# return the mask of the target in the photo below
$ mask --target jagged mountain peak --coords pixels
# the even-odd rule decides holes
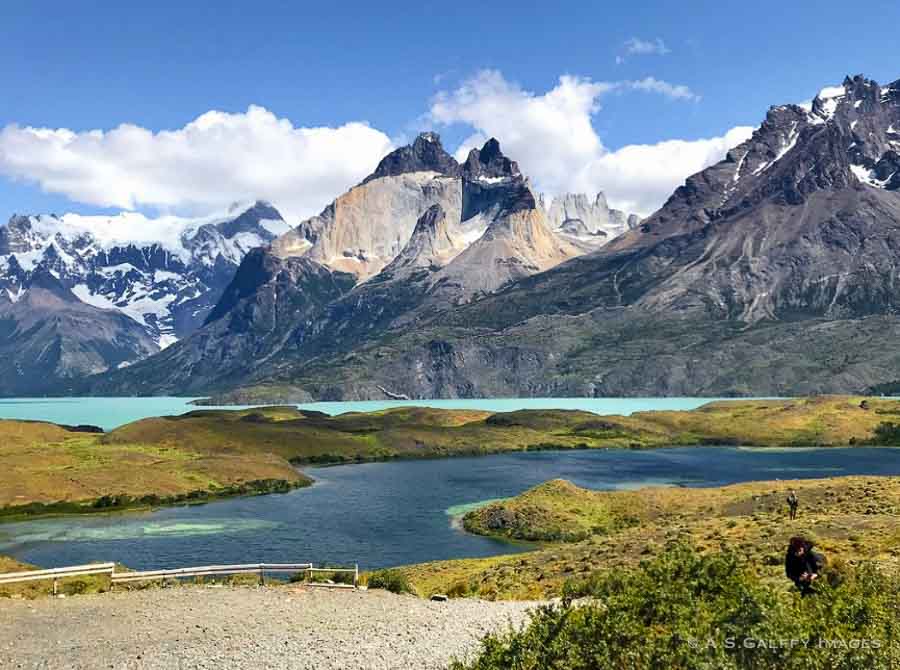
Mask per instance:
[[[496,138],[489,138],[480,149],[474,148],[470,150],[467,159],[463,165],[462,170],[465,176],[472,179],[490,182],[506,179],[521,178],[521,173],[517,163],[504,155]]]
[[[413,143],[399,148],[391,152],[380,161],[374,172],[363,180],[363,184],[379,178],[418,172],[435,172],[442,175],[453,176],[459,173],[459,163],[444,149],[438,134],[433,132],[422,132],[416,138]]]
[[[573,240],[596,247],[602,245],[635,227],[639,221],[639,216],[609,207],[605,194],[601,190],[591,199],[586,193],[565,193],[554,197],[546,214],[551,228]]]

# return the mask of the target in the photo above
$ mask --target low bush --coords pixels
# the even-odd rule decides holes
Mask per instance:
[[[414,590],[406,575],[401,571],[393,569],[388,569],[375,572],[369,575],[367,583],[369,588],[376,589],[383,589],[397,594],[406,593],[414,593]]]
[[[454,663],[453,670],[588,670],[608,668],[638,670],[664,668],[687,670],[701,669],[806,670],[813,668],[885,670],[900,667],[900,585],[871,565],[851,569],[841,566],[839,579],[823,579],[814,595],[802,598],[796,590],[763,582],[756,573],[731,553],[702,556],[687,545],[675,545],[633,569],[595,574],[585,580],[567,584],[562,605],[541,607],[533,613],[529,624],[520,630],[485,637],[478,656],[470,664]]]

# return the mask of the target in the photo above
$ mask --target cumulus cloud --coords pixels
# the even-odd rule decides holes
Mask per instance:
[[[350,123],[337,127],[299,127],[261,107],[252,106],[244,113],[206,112],[180,129],[155,132],[127,123],[107,131],[75,132],[65,129],[7,126],[0,131],[0,174],[37,183],[45,190],[91,205],[130,209],[151,207],[163,210],[210,210],[237,200],[261,198],[275,202],[290,215],[308,215],[317,211],[338,194],[368,174],[393,146],[388,135],[363,123]]]
[[[624,43],[625,52],[630,55],[665,55],[671,52],[660,37],[653,40],[644,40],[636,37],[632,37]]]
[[[583,78],[563,76],[555,87],[539,95],[508,81],[498,71],[483,71],[451,92],[441,92],[433,101],[430,117],[437,124],[465,124],[473,130],[455,153],[462,159],[470,149],[492,136],[500,139],[505,152],[519,162],[524,172],[531,177],[537,190],[553,195],[574,191],[594,192],[603,190],[614,206],[646,216],[653,212],[686,177],[722,159],[727,150],[750,136],[753,128],[737,127],[720,137],[695,140],[673,140],[647,145],[631,145],[612,151],[605,147],[593,126],[592,116],[600,110],[601,96],[615,90],[641,90],[686,100],[698,99],[688,88],[649,78],[635,82],[595,82]]]
[[[685,85],[677,85],[651,77],[647,77],[643,79],[626,82],[625,85],[635,90],[659,93],[670,98],[696,101],[700,101],[700,96],[694,93],[690,88]]]
[[[76,202],[105,207],[201,214],[220,209],[232,202],[260,198],[274,202],[287,216],[309,216],[365,176],[395,145],[387,134],[360,122],[335,127],[299,127],[261,107],[252,106],[244,113],[207,112],[179,129],[156,132],[128,123],[106,131],[76,131],[11,125],[0,130],[0,175],[36,183],[46,191],[65,195]],[[469,132],[456,151],[458,160],[489,137],[499,138],[506,153],[518,161],[538,189],[552,196],[569,191],[605,191],[612,205],[647,216],[687,177],[722,158],[727,150],[749,136],[751,128],[735,128],[720,137],[628,146],[613,151],[604,146],[592,123],[606,94],[640,91],[684,102],[700,100],[688,87],[652,78],[604,83],[566,74],[548,91],[535,93],[505,79],[499,71],[485,70],[451,90],[439,93],[432,101],[426,118],[436,126],[462,124]]]

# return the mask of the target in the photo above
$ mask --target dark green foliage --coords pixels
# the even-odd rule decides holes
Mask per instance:
[[[851,570],[843,568],[838,579],[823,579],[816,594],[802,599],[794,589],[766,584],[731,553],[700,557],[691,547],[676,544],[636,569],[595,574],[585,581],[567,585],[563,605],[540,607],[532,616],[531,623],[521,630],[484,638],[479,657],[469,665],[456,663],[453,670],[573,670],[738,669],[807,670],[811,668],[884,670],[900,667],[900,586],[870,565]],[[573,605],[573,598],[588,598]]]
[[[405,593],[414,593],[414,590],[405,574],[397,570],[388,569],[372,573],[368,578],[368,587],[375,589],[384,589],[396,594]]]
[[[872,444],[896,446],[900,444],[900,425],[892,422],[884,422],[876,426],[873,432]]]

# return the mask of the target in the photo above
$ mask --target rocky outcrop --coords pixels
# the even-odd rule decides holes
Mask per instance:
[[[373,173],[364,179],[363,184],[376,179],[420,172],[430,172],[446,176],[456,176],[459,172],[459,166],[455,159],[445,151],[437,134],[432,132],[425,132],[418,135],[412,144],[395,150],[381,160]]]
[[[564,235],[573,237],[583,242],[592,242],[598,247],[612,239],[636,227],[640,220],[637,215],[626,213],[608,206],[605,195],[601,192],[591,202],[584,193],[567,193],[553,199],[547,211],[547,217],[551,228]]]

